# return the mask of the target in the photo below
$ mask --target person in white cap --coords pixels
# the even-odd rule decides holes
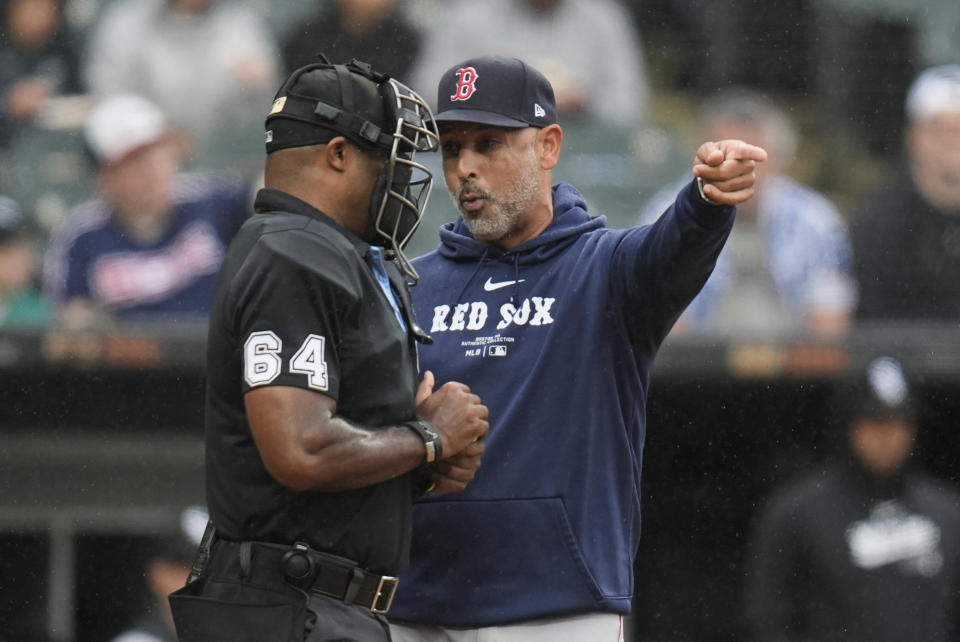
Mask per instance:
[[[857,318],[869,321],[904,320],[948,320],[955,323],[960,316],[960,281],[955,277],[960,271],[960,64],[932,67],[919,75],[910,88],[906,100],[907,128],[904,139],[905,163],[868,193],[855,209],[851,234],[860,292]]]
[[[133,94],[118,94],[95,104],[82,130],[89,155],[96,168],[98,192],[91,200],[76,207],[53,235],[44,263],[44,290],[57,305],[60,321],[68,328],[90,327],[110,320],[131,321],[155,321],[173,317],[180,319],[205,319],[219,267],[230,239],[252,210],[253,182],[218,182],[204,176],[179,174],[180,149],[170,136],[166,116],[149,100]]]

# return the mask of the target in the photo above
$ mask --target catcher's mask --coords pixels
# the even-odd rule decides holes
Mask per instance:
[[[344,64],[331,64],[323,57],[323,62],[310,64],[295,70],[278,91],[265,123],[267,153],[290,147],[328,143],[334,136],[342,135],[363,149],[382,155],[386,161],[374,188],[368,222],[367,242],[381,243],[394,252],[402,271],[415,283],[419,276],[402,250],[419,226],[432,186],[432,172],[414,159],[418,151],[434,151],[438,148],[439,136],[431,109],[418,94],[394,79],[373,70],[369,64],[354,60]]]

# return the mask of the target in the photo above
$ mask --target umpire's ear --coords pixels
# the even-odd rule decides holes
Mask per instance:
[[[325,149],[324,157],[327,163],[336,171],[343,172],[347,170],[350,154],[356,150],[343,136],[336,136],[326,144]]]

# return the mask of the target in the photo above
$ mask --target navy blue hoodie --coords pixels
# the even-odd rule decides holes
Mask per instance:
[[[421,348],[421,370],[433,370],[439,384],[449,380],[465,381],[490,409],[490,428],[482,467],[464,494],[428,496],[415,505],[411,566],[403,572],[390,619],[460,627],[479,627],[580,612],[629,612],[633,586],[633,562],[639,539],[641,458],[645,437],[645,401],[655,353],[675,320],[707,279],[733,222],[733,208],[706,205],[692,183],[681,191],[675,204],[652,226],[615,230],[605,227],[605,217],[590,217],[580,192],[565,183],[553,187],[554,220],[542,234],[506,252],[474,240],[462,219],[443,226],[440,248],[414,261],[422,279],[412,292],[418,316],[436,342]]]

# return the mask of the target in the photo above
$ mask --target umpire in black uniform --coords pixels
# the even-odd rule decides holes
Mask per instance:
[[[415,160],[416,153],[437,148],[436,128],[429,108],[414,91],[356,61],[335,66],[325,61],[295,70],[280,89],[266,120],[265,188],[256,196],[255,211],[232,243],[221,272],[210,317],[206,411],[207,498],[211,519],[187,585],[170,597],[181,642],[385,641],[390,639],[384,617],[408,559],[412,500],[436,482],[440,492],[463,489],[479,466],[488,410],[465,385],[450,382],[435,390],[430,372],[418,383],[416,341],[430,341],[417,324],[407,288],[417,277],[401,249],[417,227],[430,186],[431,174]]]

